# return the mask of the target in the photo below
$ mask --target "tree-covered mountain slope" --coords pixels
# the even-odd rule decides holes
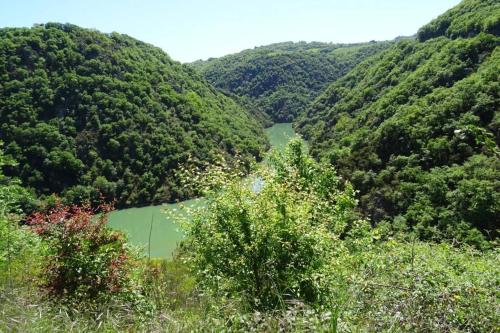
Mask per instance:
[[[99,192],[109,199],[116,199],[119,205],[133,205],[177,199],[186,197],[175,176],[176,167],[190,156],[201,161],[209,161],[219,154],[231,156],[236,154],[259,157],[266,144],[262,128],[251,116],[231,99],[220,93],[191,68],[174,61],[160,49],[126,36],[115,33],[105,34],[67,24],[50,23],[29,28],[6,28],[0,30],[0,140],[4,141],[5,152],[15,157],[19,164],[7,170],[9,174],[19,177],[24,185],[43,197],[52,193],[60,194],[70,202],[97,197]]]
[[[500,215],[500,163],[499,158],[500,118],[500,2],[492,0],[466,0],[419,30],[416,40],[401,41],[360,64],[344,77],[334,83],[301,115],[297,125],[299,131],[309,140],[312,153],[318,158],[325,159],[336,165],[342,175],[350,179],[360,192],[362,210],[375,221],[391,220],[413,228],[424,238],[453,238],[474,242],[498,234]]]
[[[239,53],[204,61],[198,61],[191,64],[205,76],[209,82],[223,91],[237,95],[246,101],[246,106],[256,112],[260,111],[269,115],[275,122],[285,122],[293,120],[327,85],[348,72],[353,67],[367,57],[376,53],[388,46],[390,42],[376,42],[360,44],[335,44],[314,42],[310,43],[302,42],[297,43],[285,42],[246,50]]]

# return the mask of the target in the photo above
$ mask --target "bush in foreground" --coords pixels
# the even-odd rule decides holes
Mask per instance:
[[[262,170],[252,184],[246,184],[237,178],[226,180],[226,185],[206,195],[207,207],[188,224],[188,232],[185,250],[188,260],[193,266],[202,285],[216,297],[240,297],[251,309],[274,309],[285,308],[287,303],[299,301],[314,304],[325,303],[329,297],[330,259],[336,256],[339,235],[343,232],[355,206],[354,192],[351,186],[337,177],[333,169],[320,166],[305,154],[301,142],[297,140],[290,143],[284,155],[273,155],[269,166]],[[219,178],[209,174],[209,178]]]
[[[28,223],[33,231],[48,243],[49,255],[45,260],[44,279],[47,290],[53,296],[81,300],[87,300],[100,301],[104,298],[108,299],[118,294],[127,292],[130,285],[130,252],[123,234],[111,230],[106,226],[107,214],[112,208],[108,205],[102,205],[97,209],[100,213],[96,216],[96,210],[88,206],[57,206],[48,212],[38,212],[28,218]]]

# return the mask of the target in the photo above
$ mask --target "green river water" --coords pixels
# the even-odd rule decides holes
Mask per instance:
[[[165,258],[169,259],[183,237],[180,227],[169,217],[166,211],[171,210],[178,209],[180,204],[192,206],[198,206],[203,204],[203,199],[194,199],[185,201],[179,204],[167,204],[137,208],[132,208],[114,211],[110,215],[109,224],[112,228],[120,230],[124,232],[128,235],[129,240],[133,245],[140,246],[146,256],[150,253],[151,257]],[[265,132],[273,149],[283,150],[290,139],[296,136],[291,123],[280,123],[266,129]],[[149,245],[149,237],[151,233],[151,241]]]

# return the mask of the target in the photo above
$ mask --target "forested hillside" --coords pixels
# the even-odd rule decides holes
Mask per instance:
[[[287,122],[292,120],[329,84],[346,73],[353,67],[367,57],[376,53],[389,46],[390,42],[376,42],[360,44],[334,44],[314,42],[310,43],[302,42],[297,43],[285,42],[246,50],[239,53],[204,61],[198,61],[191,64],[203,74],[209,82],[223,91],[239,96],[247,107],[255,112],[263,112],[269,115],[275,122]]]
[[[19,163],[6,169],[9,175],[18,176],[23,184],[42,198],[53,193],[61,195],[70,202],[97,199],[102,193],[106,200],[116,199],[119,206],[161,202],[186,197],[175,178],[176,167],[190,156],[196,160],[209,161],[221,153],[228,156],[238,154],[259,157],[266,144],[261,126],[245,111],[232,100],[219,93],[191,68],[174,61],[160,49],[118,33],[106,34],[68,24],[50,23],[29,28],[6,28],[0,30],[0,140],[4,141],[5,154],[14,156]]]
[[[312,154],[335,165],[341,174],[352,181],[356,189],[361,190],[361,210],[376,223],[386,220],[393,221],[393,227],[414,228],[423,239],[453,238],[477,244],[498,234],[500,205],[500,164],[499,160],[500,124],[499,114],[500,102],[500,2],[492,0],[466,0],[420,29],[416,40],[401,41],[360,64],[344,77],[331,85],[298,120],[298,129],[311,143]]]
[[[315,43],[281,43],[191,65],[176,63],[160,49],[118,33],[106,34],[68,24],[51,23],[27,28],[0,28],[0,332],[409,332],[500,332],[499,290],[500,266],[500,2],[496,0],[466,0],[420,29],[415,37],[398,38],[391,42],[342,45]],[[240,28],[232,16],[221,15],[227,4],[210,3],[213,13],[181,15],[183,1],[169,1],[168,7],[184,26],[162,13],[142,18],[155,23],[155,32],[166,31],[199,47],[178,30],[190,24],[207,27],[207,35],[218,37],[208,26]],[[377,1],[383,10],[374,15],[364,8],[344,6],[341,1],[303,2],[297,10],[339,10],[366,30],[372,26],[358,18],[372,16],[379,22],[398,12],[402,19],[414,14],[390,1]],[[273,27],[283,28],[267,3],[233,1],[230,9],[258,20],[268,14]],[[41,7],[11,5],[5,5],[12,17],[34,17]],[[158,8],[144,2],[120,2],[119,11],[137,13]],[[199,199],[131,209],[122,207],[194,197]],[[117,6],[102,0],[92,13],[109,13]],[[308,142],[294,132],[290,123],[276,124],[264,131],[261,124],[290,120]],[[74,1],[59,14],[88,6],[84,0]],[[270,146],[263,163],[250,163]],[[54,16],[54,5],[44,1],[43,10]],[[309,21],[288,20],[302,30]],[[112,15],[110,24],[120,25],[120,15]],[[425,10],[431,12],[436,5],[427,1]]]

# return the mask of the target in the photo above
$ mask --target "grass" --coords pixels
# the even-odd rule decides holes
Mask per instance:
[[[415,243],[392,240],[377,242],[356,240],[346,243],[344,256],[334,259],[337,270],[332,280],[338,291],[332,298],[331,306],[319,308],[307,306],[299,301],[288,304],[283,310],[268,312],[248,312],[238,298],[208,298],[197,286],[188,268],[179,260],[168,262],[158,260],[142,261],[137,281],[140,296],[132,301],[126,299],[116,300],[106,304],[63,304],[49,300],[37,286],[33,275],[38,267],[31,261],[30,275],[17,273],[10,285],[4,282],[0,291],[0,332],[140,332],[144,331],[163,332],[353,332],[375,331],[380,332],[498,332],[499,320],[498,288],[500,276],[498,251],[481,253],[469,248],[455,248],[446,244]]]

